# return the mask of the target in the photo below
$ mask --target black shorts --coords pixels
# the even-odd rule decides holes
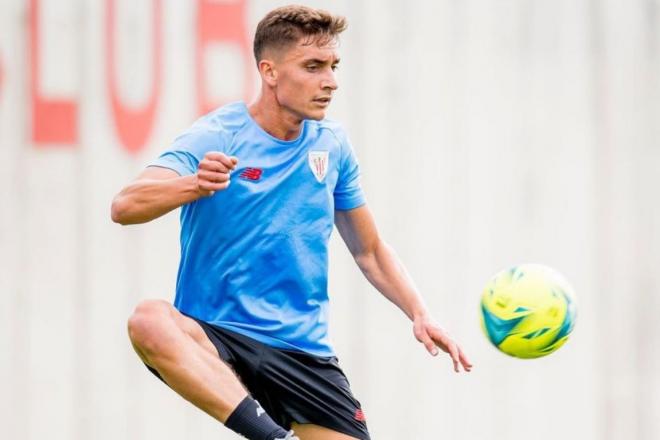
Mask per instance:
[[[190,317],[198,322],[216,348],[222,360],[232,367],[253,398],[257,400],[275,422],[286,429],[290,429],[292,421],[302,424],[309,423],[322,426],[363,440],[370,440],[364,415],[359,401],[352,394],[348,380],[339,366],[337,357],[320,357],[297,351],[274,348],[246,336]],[[158,377],[157,372],[150,368]]]

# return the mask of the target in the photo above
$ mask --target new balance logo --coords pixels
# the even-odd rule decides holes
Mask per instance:
[[[246,168],[240,173],[239,178],[246,179],[244,180],[256,181],[260,180],[261,176],[262,176],[263,170],[259,168],[253,168],[249,167],[247,168]]]
[[[366,420],[366,418],[363,411],[362,410],[358,408],[355,412],[354,419],[361,422],[365,422]]]

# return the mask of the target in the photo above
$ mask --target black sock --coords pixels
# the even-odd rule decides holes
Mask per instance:
[[[288,432],[275,423],[267,413],[263,410],[258,402],[248,395],[237,407],[228,418],[225,424],[226,427],[243,436],[250,440],[267,440],[284,439]]]

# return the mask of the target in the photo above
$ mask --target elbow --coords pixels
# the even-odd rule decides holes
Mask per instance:
[[[368,271],[372,264],[373,258],[373,256],[369,254],[365,253],[359,253],[361,254],[354,255],[354,260],[359,268],[364,272],[364,271]]]
[[[111,220],[115,223],[119,224],[124,225],[128,224],[127,217],[126,212],[127,214],[127,209],[126,202],[122,200],[121,196],[116,196],[113,201],[111,207]]]
[[[376,239],[367,246],[354,254],[355,261],[364,274],[376,271],[383,260],[384,254],[389,248],[387,244],[380,239]]]
[[[358,253],[354,255],[354,259],[356,263],[360,269],[363,273],[370,273],[374,270],[377,265],[377,255],[375,249],[369,248],[371,249],[365,249]]]

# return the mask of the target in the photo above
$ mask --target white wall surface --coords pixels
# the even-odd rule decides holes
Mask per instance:
[[[660,438],[660,335],[657,324],[660,300],[660,0],[455,1],[340,0],[306,2],[347,16],[351,25],[343,37],[340,88],[330,116],[345,122],[361,162],[364,188],[384,238],[399,252],[437,319],[459,339],[476,366],[471,374],[454,375],[447,358],[432,359],[413,338],[409,321],[364,280],[337,236],[333,237],[331,262],[332,332],[340,360],[365,411],[373,439],[547,440],[561,438],[588,440],[654,440]],[[154,88],[153,43],[159,37],[162,45],[161,80],[152,127],[140,152],[128,153],[115,125],[109,88],[106,2],[98,0],[0,0],[0,437],[8,439],[99,440],[235,439],[233,434],[174,394],[146,371],[131,348],[125,330],[126,319],[140,299],[172,299],[178,259],[178,217],[176,212],[143,226],[120,227],[109,220],[111,197],[198,116],[196,62],[197,1],[162,0],[162,35],[154,38],[153,3],[116,0],[115,46],[118,97],[129,108],[144,108]],[[541,262],[557,268],[571,280],[579,298],[578,325],[566,346],[548,358],[526,362],[509,358],[491,348],[479,328],[477,306],[482,286],[497,270],[521,262]],[[39,11],[39,92],[47,99],[74,100],[79,107],[75,142],[40,142],[33,137],[31,10]],[[240,100],[257,78],[245,75],[241,49],[234,44],[214,44],[203,53],[209,100]],[[250,39],[260,17],[283,2],[255,0],[245,3],[245,38]]]

